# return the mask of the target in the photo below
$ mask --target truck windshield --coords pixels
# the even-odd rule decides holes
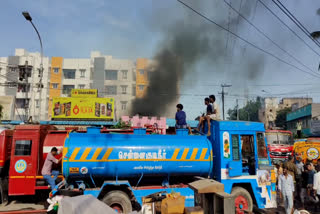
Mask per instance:
[[[277,133],[276,132],[274,133],[267,133],[266,135],[268,144],[284,144],[291,145],[292,143],[292,138],[290,134],[288,133],[279,133],[281,132]]]

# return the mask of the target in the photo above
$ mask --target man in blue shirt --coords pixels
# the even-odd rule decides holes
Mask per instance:
[[[183,105],[181,104],[177,104],[176,109],[177,107],[177,111],[175,116],[176,124],[176,128],[179,129],[186,129],[187,127],[186,118],[186,114],[183,110]]]

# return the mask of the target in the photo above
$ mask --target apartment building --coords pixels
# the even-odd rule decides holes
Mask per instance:
[[[91,86],[91,79],[92,73],[91,60],[89,59],[72,59],[60,57],[51,57],[50,80],[49,96],[48,107],[48,116],[50,120],[52,112],[52,101],[53,97],[69,97],[72,89],[89,89]]]
[[[43,87],[39,91],[38,84],[40,80],[39,75],[41,56],[39,53],[32,53],[22,49],[16,49],[14,56],[4,57],[0,57],[0,96],[4,96],[7,101],[2,104],[13,108],[5,112],[6,119],[11,120],[26,120],[31,116],[34,121],[45,120],[50,120],[52,115],[52,99],[55,97],[70,97],[72,89],[98,89],[98,97],[113,97],[115,100],[115,120],[130,114],[133,99],[145,97],[147,91],[151,75],[155,62],[151,60],[143,58],[138,58],[137,60],[117,59],[109,55],[103,55],[97,51],[91,52],[90,58],[66,58],[59,56],[49,58],[43,56],[43,74],[42,81]],[[163,112],[163,115],[156,116],[170,116],[174,115],[175,108],[173,105],[169,112]]]
[[[264,123],[266,127],[269,127],[268,121],[267,117],[269,116],[267,115],[272,113],[275,119],[277,115],[277,111],[287,108],[291,108],[292,111],[296,111],[295,110],[311,103],[312,103],[312,98],[296,97],[292,97],[282,98],[279,102],[279,99],[274,97],[268,97],[266,98],[265,98],[260,109],[259,110],[259,120]],[[269,111],[272,110],[271,112]]]
[[[91,52],[91,60],[93,64],[92,81],[92,88],[98,88],[98,97],[111,97],[115,98],[115,118],[118,119],[124,115],[129,115],[131,107],[132,100],[136,98],[136,78],[135,63],[133,60],[121,59],[116,59],[111,56],[105,56],[98,52]]]
[[[41,59],[40,53],[32,53],[22,49],[15,49],[15,56],[3,57],[0,58],[0,96],[10,96],[14,98],[16,102],[12,106],[14,114],[9,113],[8,115],[12,115],[7,119],[16,120],[27,120],[30,116],[34,120],[43,120],[47,119],[48,112],[47,110],[48,100],[47,96],[48,92],[49,66],[49,57],[43,57],[43,65],[42,84],[43,86],[40,90],[39,85],[40,79],[39,74]],[[6,110],[12,112],[12,109],[5,108],[3,113],[7,114]]]

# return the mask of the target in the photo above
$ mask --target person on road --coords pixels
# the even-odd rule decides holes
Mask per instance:
[[[294,185],[292,176],[288,173],[288,169],[287,166],[284,166],[283,171],[283,175],[280,175],[279,180],[279,185],[280,199],[281,197],[284,201],[284,204],[286,212],[286,214],[292,214],[293,212],[293,197],[295,189],[294,190]]]
[[[294,182],[295,181],[295,177],[297,174],[297,167],[294,163],[294,158],[293,156],[289,156],[288,159],[288,160],[285,164],[286,167],[287,165],[288,172],[293,178]]]
[[[300,186],[301,187],[300,192],[300,197],[301,201],[302,209],[304,209],[305,202],[307,198],[307,193],[308,177],[308,170],[306,164],[304,167],[304,171],[302,172]]]
[[[301,189],[301,184],[302,174],[304,170],[304,165],[302,161],[301,162],[301,157],[298,156],[297,159],[296,166],[297,170],[296,179],[295,177],[296,183],[296,196],[298,196],[299,198]]]
[[[41,173],[50,186],[51,189],[53,190],[56,184],[55,185],[55,181],[59,173],[60,172],[56,170],[52,170],[53,163],[58,164],[60,160],[61,162],[62,156],[60,159],[56,159],[55,156],[57,155],[58,151],[59,150],[55,147],[54,146],[51,150],[50,154],[49,152],[44,163]]]
[[[320,165],[317,165],[316,169],[317,171],[316,175],[315,173],[314,176],[313,188],[314,190],[314,196],[318,198],[319,199],[320,197]],[[318,209],[320,204],[319,205],[319,200],[318,203],[316,203],[315,207],[316,211]]]

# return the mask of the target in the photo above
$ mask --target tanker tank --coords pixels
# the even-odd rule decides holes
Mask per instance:
[[[63,176],[70,178],[86,177],[121,178],[126,178],[144,176],[183,176],[188,175],[207,176],[211,175],[212,167],[212,147],[211,143],[206,136],[188,136],[187,132],[179,130],[178,135],[146,135],[144,130],[135,130],[134,134],[108,134],[100,133],[100,129],[94,128],[88,128],[87,133],[70,133],[65,141],[63,155]]]

